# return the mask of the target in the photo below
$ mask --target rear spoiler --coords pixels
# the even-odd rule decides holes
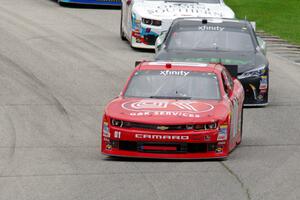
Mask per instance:
[[[231,75],[232,77],[237,78],[238,74],[238,65],[224,65],[224,66],[228,71]]]

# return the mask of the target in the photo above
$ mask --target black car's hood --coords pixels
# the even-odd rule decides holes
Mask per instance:
[[[255,68],[262,65],[268,65],[268,62],[265,56],[260,52],[242,52],[208,51],[183,51],[171,50],[161,49],[156,56],[156,60],[173,61],[197,62],[206,62],[204,63],[213,62],[220,62],[226,65],[238,65],[238,72],[239,74],[244,72]]]

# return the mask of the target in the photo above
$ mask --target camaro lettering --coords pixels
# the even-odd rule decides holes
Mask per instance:
[[[165,140],[188,140],[189,138],[189,136],[179,136],[163,135],[158,135],[142,134],[135,134],[135,138],[142,139],[150,139]]]
[[[203,25],[205,26],[200,26],[197,28],[201,31],[222,31],[226,28],[223,27],[215,26],[209,26]]]
[[[175,71],[167,70],[166,71],[162,71],[161,70],[160,75],[167,76],[186,76],[191,72],[185,71],[181,71],[183,70],[179,71]]]

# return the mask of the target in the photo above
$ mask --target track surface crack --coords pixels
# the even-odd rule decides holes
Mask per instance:
[[[236,173],[227,166],[224,162],[220,162],[221,164],[226,170],[227,172],[228,170],[229,174],[231,174],[239,183],[246,196],[247,200],[251,200],[250,191],[249,193],[249,188],[247,188],[243,182]]]

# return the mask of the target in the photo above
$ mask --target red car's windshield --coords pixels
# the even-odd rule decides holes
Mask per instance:
[[[217,77],[215,73],[199,72],[180,70],[145,70],[141,71],[137,71],[132,78],[124,95],[126,97],[150,98],[167,99],[197,99],[220,100],[220,92],[219,85]]]

